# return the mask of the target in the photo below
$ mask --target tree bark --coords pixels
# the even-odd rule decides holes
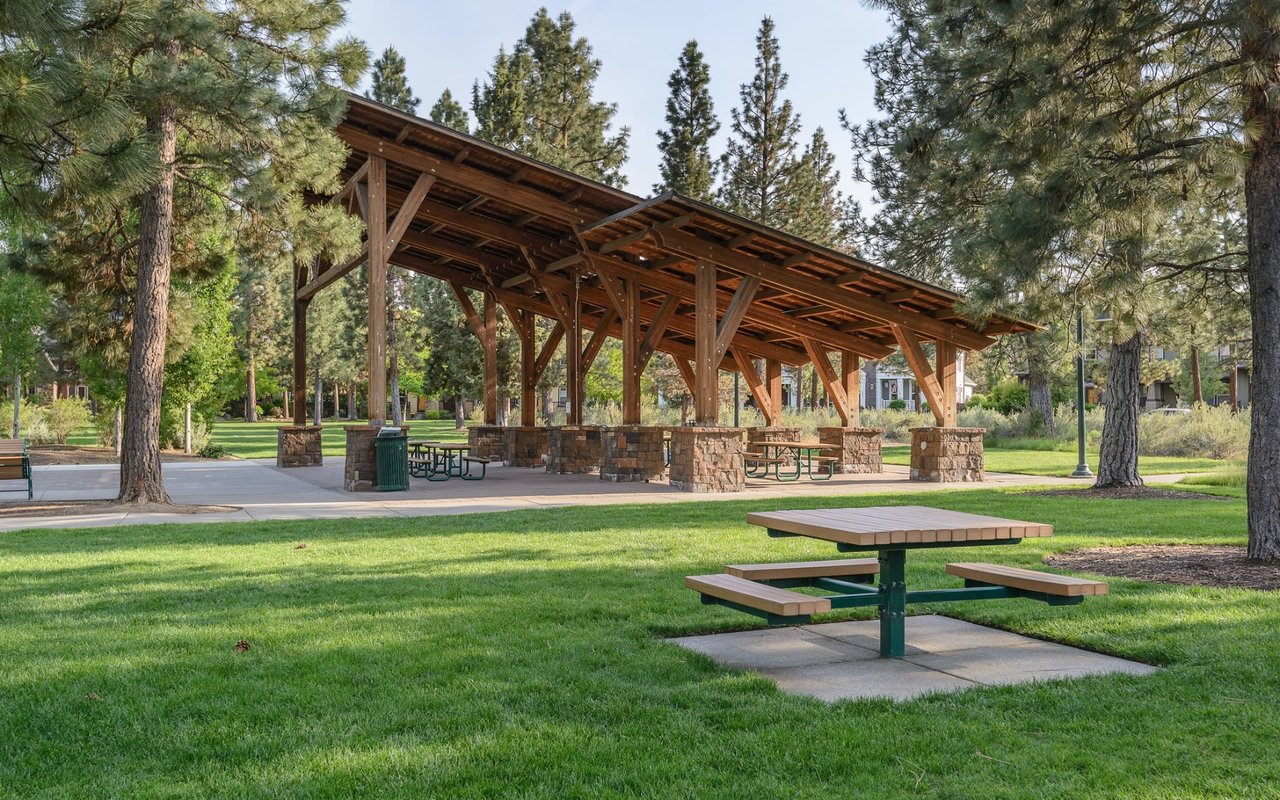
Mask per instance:
[[[1237,362],[1234,350],[1234,345],[1229,346],[1227,373],[1227,378],[1230,410],[1233,414],[1239,409],[1238,392],[1238,371]]]
[[[314,378],[313,421],[313,425],[318,426],[322,425],[323,415],[323,380],[318,366],[313,372]]]
[[[117,502],[134,504],[169,503],[162,473],[159,436],[168,317],[173,230],[173,214],[177,121],[176,107],[171,98],[163,97],[147,122],[147,129],[155,139],[161,169],[157,183],[143,194],[140,205],[137,283],[124,415],[125,423],[121,458],[120,487]],[[178,41],[157,42],[156,47],[169,60],[176,60],[179,52]]]
[[[123,419],[123,409],[118,405],[115,410],[114,417],[113,446],[114,454],[118,459],[121,455],[122,451]]]
[[[254,291],[252,285],[249,290],[246,306],[246,324],[247,384],[245,414],[246,422],[254,423],[258,421],[256,406],[256,367],[254,351],[253,326],[253,313]]]
[[[1192,345],[1190,349],[1190,363],[1192,386],[1192,402],[1195,404],[1203,404],[1204,400],[1200,359],[1198,347]]]
[[[1249,7],[1256,34],[1244,41],[1245,60],[1256,59],[1256,70],[1262,72],[1261,79],[1249,86],[1249,101],[1245,112],[1246,130],[1253,133],[1251,158],[1245,172],[1245,195],[1248,225],[1248,275],[1252,321],[1251,428],[1247,471],[1248,557],[1268,561],[1280,560],[1280,448],[1280,324],[1280,200],[1280,106],[1269,96],[1280,81],[1280,60],[1274,54],[1272,42],[1277,34],[1269,6],[1253,2]],[[1230,366],[1232,387],[1237,382],[1234,358]]]
[[[1123,343],[1113,343],[1110,350],[1106,391],[1105,417],[1102,435],[1099,470],[1095,486],[1099,488],[1141,486],[1143,482],[1138,473],[1138,429],[1142,332],[1137,332]]]
[[[1048,436],[1054,435],[1055,423],[1050,376],[1045,368],[1045,354],[1043,350],[1047,343],[1036,339],[1041,334],[1033,333],[1024,334],[1027,351],[1027,369],[1028,405],[1033,415],[1038,433]]]
[[[348,383],[347,396],[347,420],[355,420],[357,416],[356,399],[356,385],[354,381]]]
[[[12,430],[12,438],[20,438],[20,422],[22,382],[20,374],[15,373],[13,380],[13,407]]]
[[[191,414],[192,406],[189,402],[185,404],[184,415],[184,453],[189,455],[192,451],[192,418]]]
[[[461,395],[454,395],[455,413],[455,429],[462,430],[465,426],[464,402]]]

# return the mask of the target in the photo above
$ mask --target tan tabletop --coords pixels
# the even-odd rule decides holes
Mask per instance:
[[[907,547],[924,544],[973,542],[1045,537],[1052,535],[1052,526],[1042,524],[919,506],[893,506],[858,508],[804,510],[748,513],[746,522],[781,532],[860,547],[901,545]]]
[[[799,442],[779,441],[758,441],[751,443],[752,446],[773,447],[783,447],[803,449],[838,449],[842,445],[832,444]]]

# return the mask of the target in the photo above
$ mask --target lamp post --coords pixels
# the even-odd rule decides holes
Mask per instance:
[[[1085,411],[1086,395],[1084,361],[1084,333],[1083,308],[1077,310],[1076,330],[1079,349],[1076,357],[1077,383],[1077,424],[1078,464],[1070,477],[1077,478],[1092,478],[1093,474],[1086,460],[1085,441],[1086,437],[1085,424]]]

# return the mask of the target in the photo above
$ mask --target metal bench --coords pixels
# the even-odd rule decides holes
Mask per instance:
[[[965,579],[966,586],[998,586],[1035,596],[1040,595],[1056,598],[1079,598],[1074,602],[1079,602],[1085,596],[1105,595],[1108,589],[1106,583],[1092,580],[988,563],[948,563],[945,569],[946,573]]]
[[[699,592],[704,604],[719,604],[761,616],[772,624],[784,623],[807,622],[810,615],[831,611],[831,602],[825,598],[806,595],[728,574],[716,574],[685,577],[685,586]]]
[[[0,481],[26,481],[27,500],[33,499],[33,485],[29,455],[23,440],[15,439],[0,439]],[[13,489],[0,489],[0,491],[19,492],[21,488]]]

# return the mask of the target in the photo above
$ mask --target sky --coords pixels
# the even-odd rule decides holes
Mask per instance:
[[[754,0],[563,0],[546,6],[553,15],[567,9],[603,64],[596,88],[597,99],[618,104],[615,126],[631,128],[629,159],[624,166],[630,192],[648,197],[658,177],[657,131],[664,126],[667,80],[687,39],[697,38],[710,67],[712,97],[722,128],[713,147],[713,157],[723,151],[740,86],[754,76],[755,35],[763,15],[774,18],[783,66],[791,78],[786,93],[801,118],[803,144],[817,126],[823,127],[838,161],[843,190],[868,205],[871,189],[851,180],[852,155],[847,134],[839,127],[838,112],[843,107],[854,121],[874,116],[873,82],[862,60],[868,47],[888,37],[886,16],[853,0],[797,0],[771,2]],[[542,3],[535,0],[459,0],[450,4],[429,0],[349,0],[347,32],[364,40],[374,57],[393,44],[406,58],[409,83],[422,102],[418,110],[424,117],[443,89],[448,88],[469,110],[472,82],[485,77],[501,45],[510,50]]]

